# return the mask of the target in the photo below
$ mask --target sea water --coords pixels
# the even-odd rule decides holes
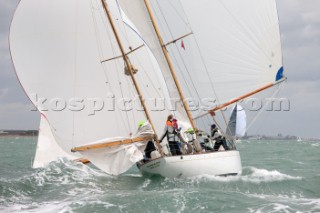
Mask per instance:
[[[151,212],[320,212],[320,142],[274,141],[241,141],[237,146],[241,154],[243,170],[241,175],[226,177],[218,177],[206,175],[183,179],[175,179],[159,177],[143,177],[135,166],[123,175],[116,177],[108,175],[94,167],[68,161],[64,158],[52,163],[45,168],[39,169],[31,169],[31,163],[35,150],[36,138],[22,138],[9,137],[0,139],[0,212],[38,212],[43,213],[60,212]]]

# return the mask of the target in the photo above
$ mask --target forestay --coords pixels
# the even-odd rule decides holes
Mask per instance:
[[[45,115],[50,123],[53,135],[60,147],[66,152],[70,152],[71,148],[99,142],[106,142],[118,140],[131,139],[137,130],[139,121],[147,120],[145,114],[141,108],[137,93],[130,77],[125,74],[123,60],[113,33],[105,13],[99,0],[83,0],[79,1],[67,0],[22,0],[17,9],[10,29],[10,45],[12,57],[18,77],[27,94],[40,111]],[[121,40],[127,52],[139,48],[128,55],[131,62],[139,71],[135,76],[142,91],[142,95],[146,100],[146,104],[158,134],[162,131],[168,111],[163,109],[160,101],[155,107],[155,99],[162,99],[168,94],[166,85],[156,61],[139,37],[129,28],[123,25],[118,6],[111,0],[108,4]],[[126,157],[122,159],[122,167],[114,168],[119,158],[108,159],[108,161],[102,161],[106,154],[102,153],[89,161],[111,174],[118,174],[127,170],[138,160],[142,158],[142,153],[138,151],[138,146],[132,144],[108,149]],[[86,151],[80,153],[86,158]],[[130,157],[130,153],[134,153],[134,158]]]

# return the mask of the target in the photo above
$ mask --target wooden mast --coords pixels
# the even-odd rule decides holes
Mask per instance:
[[[166,46],[164,43],[160,33],[159,29],[157,25],[148,0],[144,0],[145,4],[147,9],[152,23],[154,28],[163,51],[165,57],[176,86],[178,90],[180,97],[182,101],[188,117],[193,129],[196,129],[196,126],[190,112],[188,105],[186,104],[184,96],[180,85],[177,79],[172,63],[169,56],[167,52]]]
[[[117,31],[117,29],[116,29],[106,2],[104,1],[106,0],[101,0],[101,2],[102,4],[109,21],[116,39],[124,61],[128,69],[134,85],[137,92],[139,96],[139,99],[141,103],[144,110],[146,116],[151,125],[154,132],[156,141],[159,149],[162,154],[162,150],[160,148],[160,143],[153,124],[149,113],[146,106],[139,86],[133,73],[133,68],[126,54]]]

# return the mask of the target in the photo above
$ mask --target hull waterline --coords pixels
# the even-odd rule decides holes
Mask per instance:
[[[174,178],[179,177],[183,178],[201,175],[214,175],[218,176],[227,175],[235,175],[241,173],[242,169],[241,160],[239,151],[233,150],[235,151],[229,151],[215,152],[199,154],[192,155],[174,156],[167,156],[159,158],[138,166],[142,174],[150,176],[155,175],[160,175],[164,177]]]

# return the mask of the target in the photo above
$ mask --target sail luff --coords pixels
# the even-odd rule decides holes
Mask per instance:
[[[183,104],[185,110],[192,127],[193,128],[195,129],[196,127],[188,106],[186,102],[185,101],[184,95],[182,91],[181,87],[179,83],[176,75],[170,58],[167,51],[166,46],[164,43],[162,38],[158,27],[153,14],[148,0],[144,0],[144,2],[151,20],[153,26],[157,36],[162,49],[164,55],[169,67],[171,74],[173,78],[179,94]]]
[[[153,124],[149,113],[144,101],[140,88],[133,73],[133,68],[124,50],[124,48],[122,44],[114,24],[107,4],[105,1],[106,0],[101,0],[104,10],[107,16],[113,32],[117,41],[118,45],[122,55],[128,69],[135,88],[138,94],[139,98],[140,101],[144,110],[146,116],[154,132],[157,143],[158,145],[159,143],[159,141],[156,133],[155,128]]]

